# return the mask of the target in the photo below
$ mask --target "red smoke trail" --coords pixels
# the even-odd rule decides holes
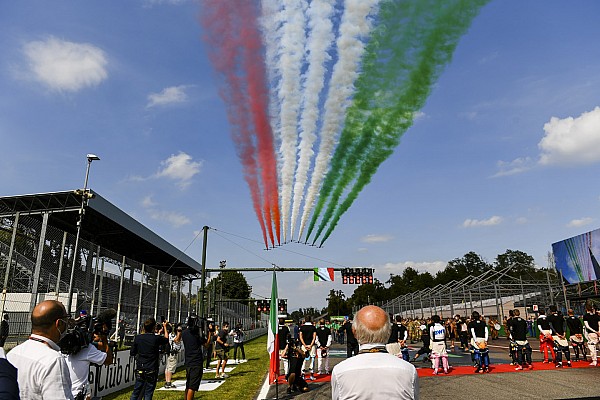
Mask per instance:
[[[242,47],[240,34],[235,35],[236,29],[239,25],[235,13],[231,12],[228,2],[216,0],[211,1],[207,0],[204,5],[201,21],[206,31],[205,40],[209,46],[209,56],[215,68],[224,78],[225,84],[220,93],[228,108],[228,115],[232,128],[232,136],[244,169],[244,177],[250,189],[253,206],[262,230],[263,240],[268,249],[267,233],[263,212],[262,196],[259,184],[256,159],[256,150],[253,142],[251,114],[247,107],[248,101],[244,86],[244,80],[237,70],[237,62],[240,56],[239,52]],[[273,236],[269,217],[269,236],[273,245]],[[267,208],[265,214],[271,216]]]
[[[278,245],[280,243],[280,224],[279,199],[277,185],[277,172],[272,133],[267,113],[268,107],[268,89],[266,83],[266,74],[263,56],[262,40],[257,21],[259,11],[248,1],[226,1],[230,6],[230,12],[243,16],[240,21],[241,36],[244,54],[242,62],[246,73],[249,106],[251,111],[257,137],[258,160],[261,171],[265,217],[269,227],[273,221]],[[272,245],[274,245],[272,234],[270,231]]]

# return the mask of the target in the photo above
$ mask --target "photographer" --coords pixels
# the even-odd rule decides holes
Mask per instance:
[[[165,370],[165,383],[164,387],[169,388],[173,387],[171,381],[173,373],[175,373],[177,365],[177,357],[181,349],[182,345],[182,328],[180,324],[178,324],[175,329],[175,332],[171,332],[174,330],[171,325],[167,325],[167,330],[169,334],[169,340],[170,350],[167,358],[167,362]]]
[[[136,379],[134,389],[130,398],[132,400],[138,400],[142,392],[144,400],[151,400],[156,387],[159,363],[159,347],[169,344],[168,333],[166,329],[167,321],[163,322],[163,328],[164,336],[155,335],[154,331],[156,324],[156,320],[150,316],[144,323],[144,333],[136,336],[133,343],[130,354],[136,358],[136,368],[135,373]]]
[[[306,354],[302,345],[292,338],[291,334],[288,334],[287,341],[287,352],[286,356],[289,363],[289,370],[286,376],[288,383],[287,393],[290,394],[294,391],[308,392],[308,385],[304,379],[302,373],[302,367]]]
[[[232,333],[234,345],[234,357],[236,364],[239,363],[237,355],[239,347],[241,353],[242,361],[245,361],[244,339],[245,335],[242,329],[241,324],[237,324],[235,328]]]
[[[203,371],[203,346],[207,347],[210,342],[205,336],[199,325],[199,318],[195,315],[189,315],[187,323],[187,329],[183,330],[181,335],[184,346],[185,357],[186,379],[185,400],[193,400],[195,392],[199,390],[200,383],[202,379]]]
[[[89,390],[89,374],[90,364],[103,365],[110,365],[113,361],[113,353],[107,337],[109,331],[104,329],[94,333],[93,340],[94,344],[90,343],[74,354],[65,355],[72,383],[71,390],[75,400],[91,399],[91,394]]]

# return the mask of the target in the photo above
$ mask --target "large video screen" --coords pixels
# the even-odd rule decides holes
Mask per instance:
[[[600,228],[553,244],[552,245],[555,262],[557,268],[563,275],[566,280],[570,283],[584,282],[596,280],[600,278],[600,265],[598,261],[600,258]]]

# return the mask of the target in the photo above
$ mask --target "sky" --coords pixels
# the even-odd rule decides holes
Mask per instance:
[[[225,259],[229,268],[258,267],[370,267],[383,283],[409,266],[435,274],[453,259],[474,251],[490,262],[508,249],[521,250],[533,256],[537,265],[545,267],[553,243],[600,227],[600,98],[599,1],[544,1],[494,0],[485,5],[459,42],[452,59],[433,87],[427,101],[393,153],[381,166],[321,249],[292,242],[265,252],[262,235],[232,138],[226,104],[220,95],[220,80],[209,59],[210,44],[199,20],[204,11],[201,2],[180,0],[133,0],[125,2],[75,1],[48,2],[27,0],[0,3],[0,144],[0,196],[68,190],[83,187],[87,152],[102,158],[92,164],[88,186],[198,261],[202,250],[201,228],[208,225],[207,267],[216,267]],[[288,308],[324,307],[329,290],[337,289],[350,296],[354,287],[339,282],[313,282],[312,273],[286,272],[278,275],[280,297],[288,299]],[[245,274],[255,296],[270,297],[271,276],[268,271]]]

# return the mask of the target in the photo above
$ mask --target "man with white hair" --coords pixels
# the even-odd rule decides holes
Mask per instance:
[[[371,305],[363,308],[357,313],[352,325],[352,330],[359,344],[360,348],[358,355],[345,360],[335,366],[332,373],[331,383],[333,400],[356,399],[376,399],[380,400],[391,399],[418,399],[418,394],[419,387],[417,371],[413,365],[388,353],[386,349],[386,345],[391,333],[388,314],[381,308]]]

